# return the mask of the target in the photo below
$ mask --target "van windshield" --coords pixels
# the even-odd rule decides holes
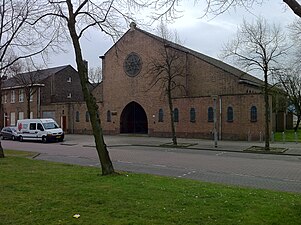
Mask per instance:
[[[43,125],[46,130],[49,129],[54,129],[59,128],[58,124],[57,124],[54,122],[46,122],[48,123],[43,123]]]

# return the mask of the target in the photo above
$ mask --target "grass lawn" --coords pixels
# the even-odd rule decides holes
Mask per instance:
[[[23,224],[34,225],[82,224],[87,225],[110,224],[179,224],[183,225],[190,224],[220,224],[224,225],[231,224],[278,224],[301,224],[301,195],[289,193],[233,187],[212,184],[189,180],[138,174],[126,173],[116,176],[109,176],[105,177],[99,176],[99,168],[84,167],[40,161],[24,158],[24,154],[20,156],[15,152],[13,153],[6,151],[6,159],[0,159],[0,225],[19,225]],[[80,219],[73,218],[73,214],[80,214]]]
[[[295,134],[294,130],[287,130],[284,132],[285,136],[285,141],[288,142],[294,142],[296,141]],[[275,132],[274,136],[274,140],[277,142],[283,142],[283,132]],[[301,132],[299,131],[297,131],[297,141],[300,142],[301,142]]]

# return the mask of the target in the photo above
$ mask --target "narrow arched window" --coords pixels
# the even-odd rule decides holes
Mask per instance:
[[[178,108],[175,108],[174,111],[173,116],[174,114],[174,122],[179,122],[179,112]]]
[[[233,109],[230,105],[227,109],[227,121],[229,122],[233,122]]]
[[[213,122],[214,118],[213,112],[213,108],[211,107],[209,107],[208,110],[208,122]]]
[[[256,106],[252,106],[250,112],[250,116],[251,122],[256,122],[257,120],[257,110]]]
[[[76,122],[79,122],[80,120],[80,115],[79,111],[76,111]]]
[[[196,122],[196,113],[195,108],[191,108],[190,111],[190,122],[194,122],[192,123]]]
[[[90,116],[88,111],[86,111],[86,115],[85,116],[86,122],[89,122],[90,120]]]
[[[107,112],[107,122],[111,122],[111,113],[109,109]]]
[[[163,114],[163,109],[159,109],[159,113],[158,122],[163,122],[164,112]]]

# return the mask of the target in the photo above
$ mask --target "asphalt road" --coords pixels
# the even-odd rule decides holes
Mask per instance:
[[[109,147],[110,155],[116,170],[153,174],[182,178],[186,178],[210,182],[267,189],[301,193],[301,156],[286,156],[232,152],[197,150],[177,149],[157,147],[133,146],[128,144],[120,145],[116,144]],[[6,149],[10,149],[32,151],[39,153],[36,158],[37,159],[76,164],[88,166],[99,166],[99,160],[95,148],[81,143],[51,143],[47,144],[31,142],[24,142],[2,141],[2,146]]]

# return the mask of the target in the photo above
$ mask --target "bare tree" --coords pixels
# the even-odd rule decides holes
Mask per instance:
[[[294,64],[289,67],[284,69],[275,71],[274,73],[278,79],[286,93],[289,99],[290,104],[292,104],[294,108],[291,108],[291,112],[297,117],[297,122],[294,128],[294,131],[297,131],[298,128],[301,120],[301,80],[300,65]]]
[[[279,66],[281,57],[285,55],[288,50],[285,34],[281,30],[279,26],[273,25],[269,25],[263,18],[259,18],[255,23],[247,23],[245,20],[238,30],[236,38],[224,46],[222,57],[232,59],[243,68],[249,70],[258,70],[263,73],[264,83],[263,91],[265,104],[265,149],[269,151],[269,139],[270,135],[269,133],[270,115],[269,90],[268,77],[273,70]]]
[[[173,102],[174,92],[178,89],[185,90],[185,86],[181,84],[180,80],[185,77],[185,64],[182,62],[186,60],[185,59],[184,53],[174,47],[177,45],[173,43],[168,40],[173,38],[177,43],[179,39],[176,33],[172,34],[162,22],[158,28],[159,34],[162,38],[162,44],[156,57],[152,58],[150,61],[148,72],[148,76],[152,77],[149,90],[155,86],[159,85],[162,92],[167,98],[168,102],[169,109],[172,139],[173,145],[177,145],[177,141],[175,125],[174,114],[175,114],[174,109]]]
[[[216,14],[220,14],[226,11],[230,8],[233,7],[231,8],[243,7],[249,10],[254,4],[262,4],[263,2],[267,2],[270,0],[207,0],[207,12],[210,13]],[[301,17],[301,7],[300,3],[296,0],[283,0],[282,2],[286,4],[297,16]]]
[[[100,67],[96,67],[94,68],[90,68],[88,72],[89,80],[92,84],[97,84],[101,82],[102,80],[102,68]]]
[[[215,15],[220,14],[228,10],[229,8],[234,7],[234,8],[239,7],[243,7],[249,10],[253,4],[261,4],[264,2],[270,1],[268,0],[207,0],[207,12],[215,14]],[[298,0],[283,0],[282,2],[294,12],[297,16],[301,18],[301,6]],[[177,0],[173,0],[173,2],[177,2]]]
[[[9,67],[19,60],[36,56],[43,53],[42,58],[47,56],[47,52],[46,50],[50,48],[55,51],[61,49],[58,44],[64,42],[62,38],[60,27],[55,25],[54,21],[44,20],[40,17],[45,9],[45,3],[38,0],[27,0],[23,1],[15,0],[1,0],[0,5],[0,70],[3,70]]]
[[[297,118],[297,122],[294,128],[296,132],[298,128],[301,120],[301,75],[300,71],[301,67],[301,59],[300,61],[301,53],[300,54],[301,46],[301,19],[299,18],[289,25],[289,36],[293,46],[290,50],[290,54],[282,68],[276,69],[278,70],[273,71],[274,78],[280,83],[282,89],[284,90],[289,101],[289,105],[288,110],[294,114]]]
[[[123,17],[127,21],[129,17],[125,10],[130,6],[122,1],[104,1],[96,2],[98,1],[85,0],[72,2],[71,0],[61,1],[49,0],[49,2],[52,7],[51,11],[44,15],[44,18],[51,17],[50,20],[52,19],[56,21],[67,28],[71,40],[73,45],[76,60],[77,68],[79,74],[82,90],[88,111],[90,115],[90,120],[96,145],[96,149],[101,163],[102,175],[107,175],[115,173],[103,136],[101,121],[98,115],[98,106],[94,97],[89,89],[89,79],[81,48],[80,40],[89,29],[93,27],[98,27],[103,32],[114,38],[120,33],[120,21]],[[132,4],[136,4],[134,0]],[[128,1],[130,4],[132,1]]]
[[[242,7],[249,11],[254,4],[260,5],[264,2],[272,1],[270,0],[206,0],[205,11],[202,15],[207,15],[209,14],[214,15],[218,15],[223,13],[227,11],[232,8],[236,9]],[[163,0],[158,3],[156,0],[158,9],[157,10],[153,17],[157,19],[162,17],[173,18],[177,18],[182,12],[178,10],[178,6],[181,0]],[[282,2],[299,17],[301,18],[301,5],[298,0],[284,0],[278,2]],[[199,4],[203,3],[203,1],[194,1],[193,4]],[[160,10],[160,6],[164,10]]]
[[[45,8],[45,4],[38,0],[26,0],[22,1],[16,0],[1,0],[0,3],[0,77],[1,82],[6,75],[7,69],[19,60],[22,59],[32,57],[46,52],[46,49],[53,47],[58,47],[55,42],[60,38],[60,34],[56,32],[58,30],[53,28],[53,21],[46,21],[39,18],[39,17]],[[0,144],[0,157],[5,155]],[[4,111],[1,105],[0,112]],[[2,99],[2,95],[0,90],[0,99]]]
[[[288,26],[289,33],[289,37],[293,47],[292,49],[292,53],[289,58],[291,64],[301,65],[301,18],[297,18],[295,21]]]

